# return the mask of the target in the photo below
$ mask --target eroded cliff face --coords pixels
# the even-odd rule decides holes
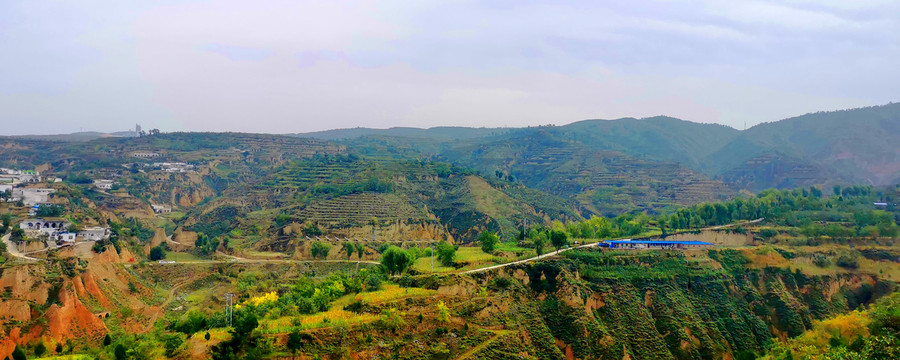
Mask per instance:
[[[514,290],[504,304],[483,307],[474,313],[503,313],[521,327],[530,340],[521,349],[538,358],[593,359],[597,358],[666,359],[727,359],[762,353],[767,342],[776,337],[796,336],[812,326],[812,321],[852,309],[894,290],[896,285],[869,275],[848,273],[828,276],[812,276],[777,268],[751,269],[729,263],[723,259],[724,264],[704,264],[686,259],[678,254],[643,252],[631,256],[581,255],[547,262],[507,268],[497,273],[483,275],[482,284],[512,283],[509,288]]]
[[[9,356],[17,344],[21,346],[33,345],[40,341],[46,345],[74,343],[80,345],[97,344],[109,332],[104,321],[109,313],[122,320],[125,328],[131,331],[144,331],[147,325],[163,314],[159,308],[145,303],[140,299],[152,295],[152,291],[145,288],[123,268],[134,262],[134,256],[124,248],[119,254],[110,246],[105,252],[98,254],[72,249],[65,250],[59,259],[4,268],[0,277],[0,288],[3,292],[0,302],[0,359]],[[136,291],[129,290],[129,283],[137,284]]]

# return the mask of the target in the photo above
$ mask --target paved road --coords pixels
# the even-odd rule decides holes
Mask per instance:
[[[18,258],[22,259],[28,262],[36,262],[41,260],[37,258],[30,257],[20,252],[15,244],[9,240],[11,234],[7,234],[2,237],[2,241],[6,244],[7,252],[11,255]]]
[[[559,253],[579,248],[585,248],[594,246],[601,241],[594,242],[574,247],[562,249],[558,251],[545,254],[526,259],[508,263],[496,265],[488,267],[465,271],[461,274],[469,274],[493,270],[509,266],[538,260],[559,254]],[[739,225],[743,225],[757,223],[763,220],[763,218],[753,220],[719,226],[705,228],[700,230],[714,230],[726,228]],[[618,240],[631,240],[629,239],[622,238],[618,239],[601,240],[603,241]]]

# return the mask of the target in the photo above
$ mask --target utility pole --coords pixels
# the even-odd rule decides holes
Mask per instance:
[[[233,304],[234,294],[232,293],[227,293],[225,294],[226,304],[226,313],[228,326],[230,327],[232,326],[233,310]]]

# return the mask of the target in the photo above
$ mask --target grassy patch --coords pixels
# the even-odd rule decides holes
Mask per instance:
[[[165,260],[170,261],[182,262],[185,261],[194,261],[205,260],[207,259],[202,259],[191,253],[187,252],[166,252],[166,256]]]

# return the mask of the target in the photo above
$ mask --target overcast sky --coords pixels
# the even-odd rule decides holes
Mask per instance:
[[[0,134],[39,134],[125,130],[137,124],[166,131],[235,131],[281,133],[352,127],[513,126],[564,124],[583,119],[667,115],[698,122],[716,122],[738,128],[810,112],[883,104],[900,99],[900,2],[887,0],[769,1],[453,1],[317,2],[295,1],[27,1],[0,0]]]

